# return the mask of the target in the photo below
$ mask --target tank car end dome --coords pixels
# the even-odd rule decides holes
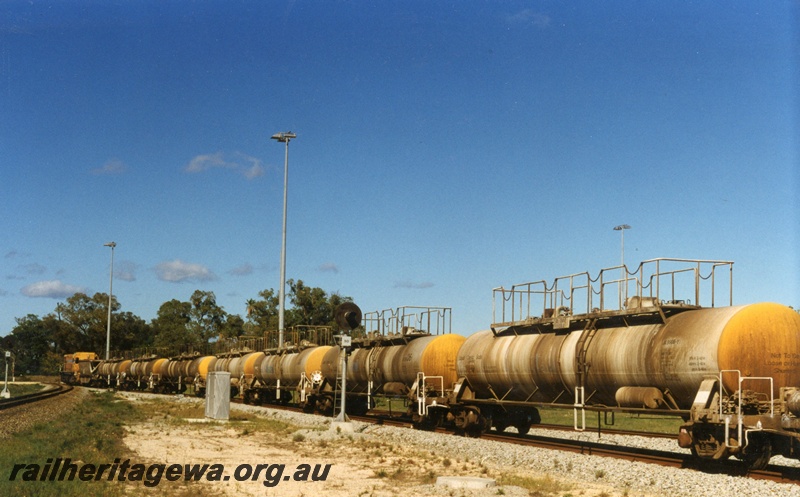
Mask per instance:
[[[773,377],[775,381],[775,395],[780,386],[800,386],[800,314],[788,307],[774,303],[760,303],[744,306],[728,320],[720,337],[718,352],[720,370],[740,370],[743,376],[758,377]]]

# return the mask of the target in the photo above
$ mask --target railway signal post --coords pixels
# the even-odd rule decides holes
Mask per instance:
[[[340,355],[339,374],[341,378],[341,387],[338,392],[340,399],[340,409],[338,415],[334,420],[330,428],[342,430],[344,426],[347,431],[352,431],[346,411],[346,398],[347,352],[352,343],[350,333],[354,329],[360,326],[362,314],[360,308],[355,304],[351,302],[346,302],[338,307],[336,313],[336,321],[339,326],[341,333],[338,337],[340,341],[339,345],[340,349]],[[336,403],[334,399],[334,410]]]
[[[10,398],[10,393],[8,389],[8,362],[11,355],[11,351],[5,351],[5,381],[3,390],[0,393],[0,397],[5,398]]]

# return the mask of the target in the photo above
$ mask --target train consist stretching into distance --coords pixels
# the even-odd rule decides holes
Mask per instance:
[[[369,412],[379,397],[406,399],[408,417],[420,429],[449,424],[460,432],[476,436],[492,427],[500,432],[513,425],[523,435],[540,420],[539,407],[559,407],[574,410],[575,430],[586,429],[586,412],[665,414],[681,416],[685,421],[676,437],[679,444],[701,459],[741,458],[754,468],[764,468],[774,454],[800,460],[800,314],[787,306],[771,303],[732,306],[732,262],[676,259],[656,259],[642,262],[633,273],[623,266],[603,269],[595,279],[586,273],[494,289],[492,327],[466,337],[450,332],[450,308],[406,307],[364,315],[368,332],[352,337],[351,346],[343,348],[333,343],[292,334],[283,348],[254,344],[214,355],[153,356],[99,361],[94,353],[68,354],[62,381],[123,389],[146,389],[162,393],[184,392],[189,387],[202,396],[209,371],[229,371],[232,390],[249,404],[295,403],[309,412],[336,413],[344,379],[348,414]],[[340,369],[342,350],[347,354],[346,377]],[[715,305],[721,294],[726,305]]]

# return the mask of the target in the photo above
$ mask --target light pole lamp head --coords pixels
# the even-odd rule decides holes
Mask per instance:
[[[104,244],[104,246],[109,247],[113,248],[112,249],[116,247],[116,243],[112,241],[113,242],[111,242]]]
[[[613,229],[617,231],[619,231],[627,229],[631,229],[631,226],[626,224],[622,224],[622,225],[615,226]]]
[[[280,142],[288,143],[290,140],[296,138],[296,134],[290,131],[286,132],[282,132],[272,135],[271,139],[274,139]]]

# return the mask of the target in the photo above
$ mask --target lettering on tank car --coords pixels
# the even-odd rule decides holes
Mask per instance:
[[[672,351],[662,350],[660,354],[660,364],[665,378],[671,380],[678,379],[679,375],[675,371],[675,363]]]
[[[476,368],[475,367],[475,357],[472,355],[468,355],[462,359],[466,364],[466,368],[469,373],[474,373]]]
[[[770,356],[767,360],[766,365],[776,367],[775,372],[778,373],[783,373],[790,372],[779,369],[780,368],[795,368],[800,367],[800,354],[796,353],[782,353],[778,352],[776,353],[770,353]]]
[[[660,355],[660,362],[663,373],[666,380],[679,380],[681,371],[677,371],[677,365],[675,355],[680,349],[682,342],[681,338],[677,337],[671,337],[663,339],[662,343],[662,347]]]
[[[707,370],[706,360],[707,360],[706,356],[690,356],[688,362],[689,370],[693,372],[701,372]]]

